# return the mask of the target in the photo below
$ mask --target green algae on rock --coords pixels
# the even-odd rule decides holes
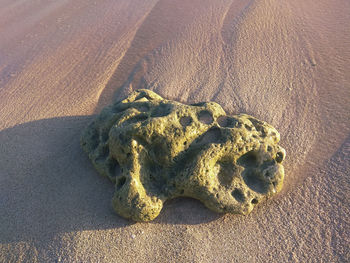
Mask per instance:
[[[210,102],[188,105],[164,99],[152,91],[143,89],[131,93],[128,97],[105,108],[85,130],[81,138],[81,144],[99,173],[109,178],[115,185],[115,193],[111,203],[117,213],[126,218],[130,218],[136,221],[150,221],[158,216],[166,200],[181,196],[196,198],[205,204],[211,210],[222,213],[249,214],[256,204],[281,190],[284,176],[284,170],[281,164],[285,157],[285,150],[278,145],[280,136],[276,129],[266,123],[246,114],[228,116],[219,104]]]

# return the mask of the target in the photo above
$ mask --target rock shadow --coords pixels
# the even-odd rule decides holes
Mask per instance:
[[[111,207],[110,202],[114,187],[107,179],[100,177],[94,169],[87,156],[82,150],[79,143],[81,130],[91,121],[92,117],[82,116],[45,119],[22,124],[0,131],[0,209],[1,213],[0,220],[0,242],[3,243],[51,237],[58,233],[91,229],[100,229],[117,228],[126,226],[131,223],[116,215]]]
[[[56,234],[74,231],[108,229],[126,227],[135,223],[119,216],[115,213],[111,205],[111,201],[114,191],[114,186],[109,180],[98,175],[87,156],[80,147],[80,134],[92,119],[92,116],[74,116],[39,120],[17,125],[13,127],[0,131],[0,212],[0,243],[6,243],[30,240],[46,240],[54,238]],[[212,212],[198,201],[187,198],[181,198],[167,202],[158,218],[150,223],[163,224],[198,224],[215,220],[221,216]]]

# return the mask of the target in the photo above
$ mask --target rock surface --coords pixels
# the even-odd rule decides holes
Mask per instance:
[[[126,218],[130,218],[136,221],[150,221],[158,216],[166,200],[181,196],[196,198],[205,204],[211,210],[222,213],[248,214],[256,204],[281,190],[284,176],[284,170],[281,164],[285,157],[285,150],[278,145],[280,137],[276,129],[266,123],[246,114],[228,116],[219,104],[210,102],[188,105],[164,99],[150,90],[137,90],[123,100],[105,108],[82,134],[81,143],[98,172],[115,183],[115,192],[112,202],[113,207],[117,213]]]

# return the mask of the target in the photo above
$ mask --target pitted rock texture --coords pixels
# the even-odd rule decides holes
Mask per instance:
[[[181,196],[185,196],[199,199],[211,210],[222,213],[248,214],[256,204],[280,191],[283,183],[284,170],[281,164],[285,157],[285,150],[278,145],[280,136],[276,129],[266,123],[246,114],[228,116],[219,104],[210,102],[188,105],[164,99],[150,90],[137,90],[123,100],[105,108],[82,134],[81,143],[98,172],[107,177],[115,184],[115,193],[111,203],[117,213],[126,218],[130,218],[136,221],[150,221],[158,216],[166,200]]]

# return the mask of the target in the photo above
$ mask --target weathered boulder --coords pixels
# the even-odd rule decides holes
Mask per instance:
[[[246,114],[228,116],[219,104],[210,102],[188,105],[164,99],[150,90],[137,90],[123,100],[105,108],[85,130],[81,138],[81,144],[99,173],[109,178],[115,185],[115,192],[112,202],[115,211],[123,217],[139,221],[149,221],[157,217],[165,201],[180,196],[185,196],[198,199],[210,209],[222,213],[248,214],[256,204],[280,191],[283,183],[284,170],[281,164],[285,157],[285,150],[278,145],[280,136],[276,129],[266,123]]]

